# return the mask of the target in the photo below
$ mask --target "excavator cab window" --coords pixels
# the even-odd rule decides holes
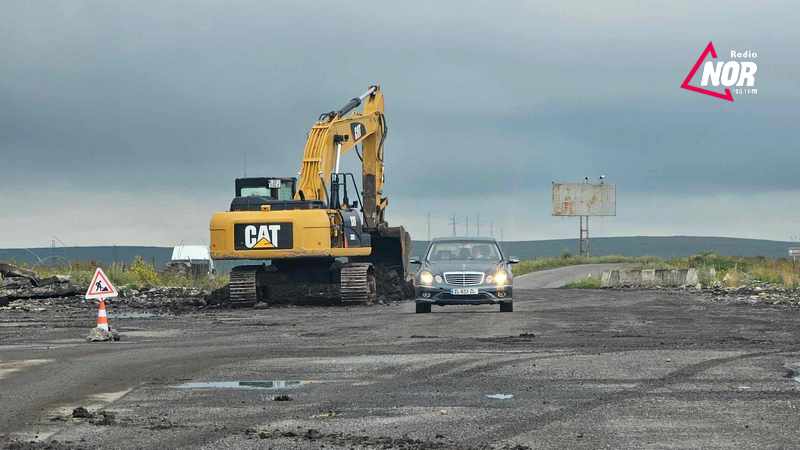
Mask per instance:
[[[294,198],[296,178],[260,178],[240,178],[236,180],[236,197],[260,197],[272,200],[291,200]]]

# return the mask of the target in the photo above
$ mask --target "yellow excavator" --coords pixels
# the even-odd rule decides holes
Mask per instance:
[[[212,258],[220,260],[242,260],[250,263],[233,268],[230,275],[229,300],[230,304],[249,305],[257,303],[311,303],[320,302],[373,303],[382,289],[402,292],[408,271],[408,252],[411,244],[410,237],[403,227],[389,227],[384,216],[389,201],[384,195],[384,144],[388,131],[384,109],[384,98],[379,86],[373,85],[362,95],[352,99],[339,110],[323,113],[308,133],[299,178],[279,177],[240,178],[236,180],[235,196],[228,211],[215,213],[210,222],[210,244]],[[354,149],[362,165],[360,191],[354,174],[340,171],[341,159]],[[363,103],[363,111],[355,111]]]

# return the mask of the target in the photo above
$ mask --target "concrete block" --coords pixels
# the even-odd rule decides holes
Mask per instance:
[[[603,273],[601,279],[601,287],[671,287],[694,286],[699,285],[699,277],[696,269],[692,268],[690,269],[651,269],[629,270],[612,270]]]

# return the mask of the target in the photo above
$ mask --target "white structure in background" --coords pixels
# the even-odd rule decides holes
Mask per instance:
[[[176,268],[182,266],[189,270],[195,276],[214,273],[214,264],[211,258],[209,248],[201,245],[178,245],[173,248],[171,260],[167,265],[168,268]]]

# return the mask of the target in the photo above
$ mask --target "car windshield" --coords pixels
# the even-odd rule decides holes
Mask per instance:
[[[467,260],[499,262],[501,258],[497,247],[493,242],[485,241],[464,241],[448,241],[434,242],[431,247],[428,253],[427,259],[432,262],[456,260],[461,261]]]

